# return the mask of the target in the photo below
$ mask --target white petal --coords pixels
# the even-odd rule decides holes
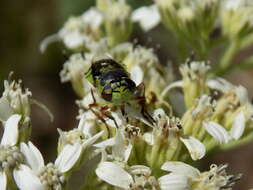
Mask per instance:
[[[142,165],[133,165],[135,166],[131,166],[130,169],[131,174],[136,175],[142,174],[147,176],[151,175],[151,169],[149,167]]]
[[[206,152],[205,146],[197,139],[191,136],[187,137],[182,138],[184,137],[182,137],[180,138],[183,143],[184,143],[188,150],[190,154],[192,159],[195,160],[197,160],[203,158]]]
[[[248,92],[246,88],[242,86],[239,86],[235,88],[236,95],[237,95],[240,101],[241,106],[242,105],[246,105],[244,104],[248,103],[249,99],[248,101]]]
[[[95,30],[101,25],[103,20],[103,16],[97,9],[93,8],[91,8],[82,15],[82,18],[85,24],[89,24],[92,29]]]
[[[103,135],[104,131],[100,131],[100,132],[93,136],[94,137],[89,138],[86,140],[85,141],[82,145],[84,149],[85,148],[88,146],[91,146],[93,144]]]
[[[0,174],[0,189],[2,190],[6,190],[7,186],[7,177],[5,173],[6,172],[1,171]]]
[[[245,122],[246,124],[244,113],[242,111],[238,114],[237,114],[234,120],[232,128],[230,131],[230,135],[233,136],[231,137],[237,140],[241,137],[244,131],[245,127]]]
[[[41,53],[44,53],[48,46],[50,44],[54,42],[60,41],[61,39],[58,34],[55,34],[48,36],[42,40],[42,42],[40,44],[39,49]]]
[[[11,108],[9,103],[6,97],[2,97],[1,99],[0,97],[0,121],[5,122],[12,114],[13,113],[12,108]]]
[[[148,31],[150,30],[156,26],[160,23],[160,16],[158,12],[157,7],[154,5],[152,5],[148,7],[142,7],[137,9],[133,11],[132,16],[132,20],[140,23],[141,26],[144,31]]]
[[[59,171],[63,173],[69,171],[75,164],[78,160],[80,156],[82,151],[82,146],[78,143],[73,144],[75,145],[71,145],[69,144],[65,145],[63,149],[58,156],[55,162],[56,167],[60,170]]]
[[[113,145],[112,150],[112,155],[115,157],[124,158],[124,154],[126,146],[125,145],[125,140],[123,136],[120,131],[121,130],[117,130],[116,132],[115,141],[115,145]]]
[[[113,146],[115,143],[115,138],[113,137],[114,138],[107,139],[101,142],[94,144],[93,146],[97,148],[104,148],[108,146]]]
[[[163,90],[161,94],[161,98],[164,99],[164,98],[168,91],[169,91],[173,88],[182,88],[183,84],[183,81],[178,81],[174,82],[169,85]]]
[[[83,131],[83,129],[85,125],[85,121],[87,118],[86,119],[86,114],[82,114],[81,117],[81,118],[78,125],[78,129],[82,131]],[[86,112],[85,111],[85,113],[86,113]]]
[[[189,190],[190,187],[189,186],[187,177],[184,175],[174,174],[172,173],[161,177],[158,179],[160,186],[161,190]]]
[[[222,126],[215,122],[207,122],[202,124],[204,125],[204,126],[208,133],[216,140],[221,144],[227,144],[230,139],[230,137],[228,133]]]
[[[194,177],[192,178],[199,176],[200,174],[199,170],[189,165],[182,162],[176,161],[171,161],[164,163],[161,168],[163,170],[172,172],[172,173],[184,175],[190,177]]]
[[[94,125],[96,120],[96,116],[90,111],[86,111],[81,117],[81,119],[78,126],[78,129],[82,131],[86,136],[91,137],[92,137],[92,130],[94,130]]]
[[[127,162],[131,154],[132,148],[133,147],[132,144],[129,144],[125,150],[124,155],[124,161]]]
[[[136,65],[136,66],[132,68],[130,73],[131,75],[131,79],[136,83],[134,84],[139,85],[143,80],[144,75],[142,70],[140,66]]]
[[[63,41],[66,47],[71,48],[69,49],[76,48],[77,48],[83,45],[84,45],[85,37],[85,36],[81,34],[81,33],[77,31],[72,31],[74,32],[70,32],[63,36]]]
[[[240,4],[244,1],[240,0],[226,0],[228,1],[224,1],[225,5],[224,7],[229,10],[231,10],[236,11],[240,6]]]
[[[44,190],[47,188],[44,188],[39,179],[33,172],[30,168],[25,165],[20,165],[19,168],[14,170],[13,173],[14,178],[17,185],[20,190]]]
[[[28,145],[24,143],[21,143],[20,147],[20,151],[24,154],[27,164],[29,164],[29,165],[35,172],[39,172],[39,171],[43,166],[44,168],[44,160],[41,153],[40,152],[31,142],[28,142]]]
[[[110,162],[101,162],[96,170],[96,172],[97,176],[104,181],[114,186],[124,188],[129,188],[129,186],[133,181],[133,180],[130,174],[129,174],[124,170],[120,167],[114,163]]]
[[[13,115],[6,121],[4,129],[4,133],[1,141],[1,145],[10,145],[12,146],[16,144],[17,143],[19,131],[18,130],[18,124],[21,118],[21,115],[16,114],[14,115]]]
[[[120,126],[124,124],[124,122],[125,124],[124,119],[121,113],[117,112],[111,112],[112,116],[116,122],[118,126]],[[108,125],[116,128],[115,124],[113,120],[108,118],[106,121],[106,122]]]
[[[207,82],[207,85],[209,88],[217,90],[221,92],[225,92],[233,88],[234,88],[232,84],[225,80],[225,79],[217,77],[217,78],[210,80]]]

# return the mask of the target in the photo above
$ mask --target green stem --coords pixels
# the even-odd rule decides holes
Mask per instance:
[[[218,142],[215,140],[209,135],[210,136],[206,136],[203,141],[204,146],[205,144],[206,150],[208,152],[212,149],[218,145]]]
[[[247,48],[251,45],[252,45],[253,41],[253,33],[250,34],[243,38],[241,43],[240,44],[240,48],[241,50]]]
[[[182,149],[182,143],[178,143],[178,144],[177,148],[171,160],[180,160],[178,159]]]
[[[253,133],[248,134],[247,136],[242,138],[243,139],[231,141],[230,143],[226,144],[225,143],[222,147],[221,145],[221,150],[227,150],[235,148],[251,142],[253,141]]]
[[[202,125],[201,129],[198,134],[197,137],[200,141],[203,141],[204,137],[205,139],[206,131],[205,129]]]
[[[13,175],[12,177],[12,173],[9,169],[5,171],[5,172],[7,176],[7,182],[8,190],[18,190],[18,189],[14,180]]]
[[[154,168],[155,164],[156,164],[158,155],[159,155],[158,152],[159,154],[160,145],[154,144],[152,148],[151,154],[150,165],[151,168]]]

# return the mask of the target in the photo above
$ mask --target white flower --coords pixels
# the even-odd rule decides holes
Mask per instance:
[[[157,178],[151,175],[151,171],[148,167],[141,165],[127,167],[129,169],[123,168],[116,164],[111,162],[101,162],[96,170],[96,173],[99,178],[113,186],[127,190],[140,188],[141,189],[149,185],[150,189],[155,190],[195,190],[203,190],[201,189],[212,190],[219,189],[225,187],[229,190],[231,190],[232,185],[239,179],[240,179],[240,175],[235,176],[231,175],[227,175],[225,171],[227,165],[221,166],[211,165],[210,170],[202,173],[197,169],[189,165],[182,162],[173,161],[164,163],[160,169],[171,172],[163,176],[157,179]]]
[[[81,17],[72,17],[68,19],[63,28],[56,34],[54,34],[45,38],[41,43],[40,46],[40,51],[43,53],[46,49],[49,44],[56,41],[62,40],[67,47],[70,48],[76,48],[80,46],[84,43],[85,39],[85,36],[81,34],[81,32],[83,25],[83,21]]]
[[[137,46],[137,47],[131,49],[131,50],[123,61],[123,63],[128,67],[126,68],[133,69],[131,68],[137,65],[141,66],[141,67],[145,73],[149,69],[153,69],[151,68],[155,66],[160,63],[159,62],[158,58],[155,54],[153,49],[151,48],[146,48],[141,46]]]
[[[73,80],[81,80],[81,82],[85,71],[89,68],[91,64],[91,60],[87,62],[87,61],[84,60],[83,56],[79,53],[78,53],[70,56],[69,60],[65,62],[63,66],[63,70],[60,72],[61,82],[65,82]],[[82,77],[82,78],[80,77],[81,75]]]
[[[10,172],[11,171],[12,173],[13,168],[18,166],[23,161],[23,157],[19,150],[17,146],[14,146],[17,144],[19,135],[18,126],[21,116],[16,114],[14,115],[13,115],[5,122],[4,127],[4,131],[0,146],[0,189],[2,190],[6,190],[7,186],[7,176],[6,171]]]
[[[182,74],[183,78],[189,78],[191,80],[196,80],[200,77],[205,77],[207,73],[210,69],[210,65],[206,62],[204,61],[198,62],[194,61],[187,64],[185,64],[180,67],[180,73]]]
[[[116,1],[111,3],[110,6],[108,6],[105,12],[106,18],[106,22],[109,21],[118,21],[119,23],[124,22],[124,21],[129,19],[129,17],[131,14],[131,8],[124,0],[122,1]]]
[[[156,26],[160,23],[160,16],[158,12],[157,6],[155,5],[150,5],[152,6],[145,7],[141,7],[135,10],[132,14],[132,20],[136,22],[139,22],[141,26],[144,31],[148,31],[155,27]]]
[[[233,40],[237,37],[243,37],[251,34],[251,32],[253,24],[252,20],[253,16],[253,2],[250,0],[223,0],[221,6],[221,21],[223,33]]]
[[[91,8],[83,14],[82,17],[84,24],[85,24],[91,27],[92,30],[96,30],[100,27],[102,23],[104,18],[103,17],[102,13],[100,12],[95,8]]]
[[[99,35],[99,28],[101,25],[103,21],[103,15],[95,8],[90,8],[89,10],[84,13],[80,16],[76,17],[72,17],[67,21],[62,29],[57,33],[45,38],[40,45],[40,52],[44,52],[49,44],[56,41],[63,41],[66,47],[70,49],[74,49],[88,45],[90,44],[88,43],[95,43],[96,39]]]
[[[211,190],[225,188],[229,190],[232,190],[232,186],[240,177],[240,175],[235,176],[231,175],[227,175],[225,171],[227,165],[219,166],[211,165],[210,170],[205,172],[201,172],[195,168],[189,165],[182,162],[173,161],[169,162],[165,162],[161,169],[171,172],[171,173],[162,177],[158,179],[162,189],[167,190],[173,189],[174,190],[183,190],[187,189],[192,190],[203,190],[201,189]]]
[[[73,144],[78,143],[84,149],[88,148],[89,147],[93,144],[103,135],[104,131],[101,131],[93,136],[92,133],[92,129],[94,126],[94,114],[89,111],[86,111],[81,117],[78,127],[66,132],[62,131],[59,128],[58,131],[60,135],[58,143],[58,151],[61,152],[67,144]]]
[[[131,144],[128,142],[127,141],[120,129],[117,129],[115,137],[111,138],[101,142],[94,145],[94,147],[101,148],[105,148],[109,146],[113,147],[112,148],[112,152],[111,155],[106,154],[104,158],[101,159],[105,161],[108,160],[113,160],[119,162],[124,165],[127,162],[132,150],[132,144]],[[121,127],[123,127],[122,125]]]
[[[204,93],[207,87],[206,86],[206,82],[207,74],[210,69],[210,65],[206,62],[205,61],[195,62],[197,61],[189,62],[187,59],[186,63],[181,66],[180,67],[180,72],[182,76],[182,80],[174,82],[170,84],[165,88],[164,89],[161,94],[162,98],[164,99],[166,95],[171,89],[176,88],[183,88],[184,94],[185,102],[188,108],[191,107],[194,100]]]
[[[145,189],[144,187],[148,184],[153,190],[159,189],[159,184],[157,180],[154,176],[151,175],[151,171],[149,167],[142,165],[135,165],[128,168],[128,170],[125,169],[121,167],[117,164],[112,162],[101,162],[96,170],[96,173],[99,178],[113,186],[124,189],[124,190],[137,189]]]
[[[78,53],[70,56],[69,60],[68,60],[64,63],[63,68],[60,73],[61,82],[63,83],[66,82],[70,81],[75,92],[81,97],[83,97],[85,95],[90,91],[91,86],[89,82],[85,79],[85,73],[88,69],[92,63],[92,59],[93,55],[91,54],[85,54],[85,57],[82,56],[82,54]]]
[[[24,130],[23,134],[29,136],[28,134],[31,126],[30,125],[30,121],[31,105],[34,104],[36,105],[46,112],[50,118],[51,122],[53,120],[53,116],[48,108],[44,105],[31,97],[32,95],[31,90],[30,92],[28,88],[24,88],[21,80],[16,81],[11,79],[13,73],[11,72],[10,71],[9,78],[9,79],[4,81],[4,90],[1,98],[0,99],[0,121],[4,123],[12,114],[18,114],[22,116],[22,131],[24,128]]]
[[[253,115],[253,107],[249,98],[247,90],[242,86],[236,86],[221,78],[214,78],[216,79],[209,80],[207,84],[209,88],[216,90],[222,93],[222,97],[221,98],[217,100],[217,106],[219,109],[215,111],[223,114],[224,110],[228,109],[234,112],[234,117],[229,117],[228,120],[232,120],[233,126],[234,129],[236,124],[240,130],[241,131],[243,131],[246,124],[252,117]]]
[[[75,165],[79,159],[82,151],[82,146],[78,143],[70,145],[66,145],[58,156],[54,163],[50,163],[44,166],[44,161],[42,156],[39,150],[30,142],[27,143],[29,144],[21,143],[21,151],[25,157],[26,163],[29,166],[22,165],[14,170],[14,178],[17,185],[21,190],[34,189],[38,189],[45,190],[49,188],[56,189],[63,189],[65,183],[65,179],[64,174],[72,169]]]
[[[213,111],[213,109],[214,105],[213,105],[211,97],[206,94],[203,94],[197,101],[196,103],[191,110],[192,119],[194,120],[199,117],[203,119],[207,118],[212,115]]]
[[[154,112],[153,117],[157,122],[157,126],[154,126],[152,134],[148,133],[144,134],[145,139],[150,145],[154,145],[156,142],[155,138],[159,138],[164,137],[165,143],[166,141],[172,146],[174,143],[174,145],[176,147],[171,147],[167,149],[177,148],[178,144],[177,145],[178,141],[181,141],[186,147],[189,152],[191,157],[193,160],[197,160],[203,158],[206,152],[205,146],[197,139],[195,137],[183,135],[183,132],[182,127],[179,120],[174,118],[169,118],[162,109],[156,109]]]
[[[5,80],[4,83],[4,91],[2,96],[0,100],[0,106],[1,104],[0,111],[0,119],[3,123],[4,122],[14,113],[20,114],[24,117],[25,121],[29,120],[31,108],[30,103],[31,105],[31,93],[27,88],[23,89],[22,86],[22,81],[20,80],[16,82],[17,81],[9,81]]]
[[[166,67],[161,68],[158,57],[155,54],[153,49],[151,48],[147,48],[140,46],[136,46],[138,47],[128,47],[126,54],[122,62],[127,68],[130,72],[133,78],[137,85],[142,81],[145,83],[145,89],[147,92],[151,91],[157,93],[158,95],[162,88],[163,89],[166,84],[166,80],[167,81],[171,79],[170,70]],[[139,73],[138,75],[136,74]]]
[[[213,121],[205,122],[203,124],[208,133],[216,140],[221,144],[225,144],[229,142],[232,139],[238,140],[243,134],[245,127],[245,120],[244,113],[242,112],[238,113],[234,119],[234,121],[232,127],[229,132],[223,127],[219,124]]]

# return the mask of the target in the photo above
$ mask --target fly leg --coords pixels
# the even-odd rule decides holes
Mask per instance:
[[[117,129],[118,128],[119,128],[117,123],[115,119],[108,110],[110,108],[107,106],[103,106],[102,108],[101,106],[100,112],[106,117],[112,120],[114,123]]]
[[[93,90],[91,88],[91,93],[93,101],[93,103],[88,105],[89,106],[89,110],[91,110],[91,111],[99,120],[105,124],[106,129],[108,132],[108,137],[109,139],[111,135],[110,134],[110,130],[108,124],[107,125],[105,118],[104,120],[104,116],[102,112],[101,111],[97,111],[93,109],[96,107],[100,107],[99,106],[96,101]]]

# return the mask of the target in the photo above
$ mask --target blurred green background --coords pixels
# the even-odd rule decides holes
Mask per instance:
[[[75,118],[78,112],[75,102],[76,97],[69,83],[63,84],[60,83],[59,73],[64,62],[67,58],[66,54],[59,43],[51,44],[45,53],[41,54],[38,47],[43,38],[58,31],[62,26],[68,17],[72,15],[79,15],[95,3],[93,0],[77,0],[73,1],[67,0],[24,0],[18,1],[10,0],[1,2],[0,14],[2,19],[1,23],[0,36],[1,41],[0,46],[0,53],[1,57],[0,66],[0,90],[3,91],[3,80],[7,78],[10,71],[15,71],[15,79],[21,78],[26,86],[33,92],[33,98],[45,104],[52,112],[55,118],[53,123],[50,122],[46,114],[34,105],[32,111],[32,121],[33,125],[32,140],[41,150],[47,161],[53,160],[56,155],[56,150],[58,134],[56,128],[68,130],[78,125]],[[234,189],[248,189],[253,186],[253,161],[253,143],[238,149],[216,155],[203,161],[203,169],[207,169],[208,165],[212,163],[220,164],[227,163],[230,165],[228,171],[232,173],[243,173],[243,178]],[[150,47],[154,47],[160,58],[161,62],[165,63],[167,59],[174,60],[173,51],[175,51],[173,38],[166,32],[163,27],[160,27],[148,33],[148,36],[143,36],[140,30],[137,29],[134,34],[140,43]],[[253,79],[252,75],[253,71],[243,72],[230,74],[227,78],[235,84],[241,84],[247,87],[251,95],[253,91]],[[144,4],[150,4],[151,0],[133,0],[129,1],[134,8]],[[241,57],[253,51],[252,47],[237,57],[234,64],[238,64]],[[161,48],[157,48],[159,43]]]

